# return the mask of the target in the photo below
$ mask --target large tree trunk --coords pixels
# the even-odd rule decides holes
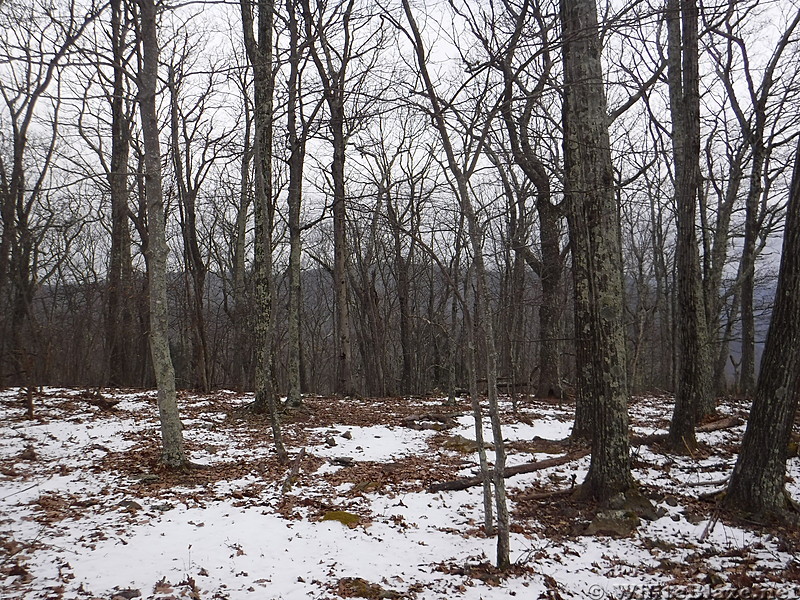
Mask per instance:
[[[670,428],[669,444],[675,452],[692,452],[696,447],[694,428],[699,419],[712,411],[708,401],[711,389],[711,360],[696,230],[697,205],[700,188],[700,135],[698,49],[698,14],[695,0],[669,0],[667,14],[668,42],[668,70],[673,152],[675,167],[675,201],[677,208],[676,276],[677,280],[678,368],[675,407]]]
[[[798,145],[787,213],[782,255],[774,309],[767,337],[761,372],[738,459],[733,471],[726,495],[725,502],[729,507],[762,516],[781,516],[788,505],[785,487],[787,449],[800,396],[800,145]]]
[[[111,386],[134,385],[131,361],[134,352],[133,335],[133,269],[131,259],[131,243],[128,207],[128,165],[130,145],[130,118],[126,111],[124,57],[127,26],[123,21],[122,0],[113,0],[111,4],[111,37],[113,66],[114,72],[111,105],[111,147],[110,170],[108,174],[111,208],[111,243],[109,257],[105,336],[108,375],[107,382]]]
[[[608,132],[606,101],[603,84],[598,23],[594,0],[561,0],[561,13],[565,91],[564,106],[565,197],[572,245],[579,376],[581,384],[590,387],[579,392],[585,399],[592,398],[593,431],[591,464],[584,487],[587,493],[602,503],[619,492],[627,492],[633,485],[630,467],[628,432],[625,338],[623,323],[623,302],[622,261],[618,212],[614,191],[614,180]]]
[[[168,247],[166,243],[161,168],[161,155],[156,107],[159,55],[156,22],[156,11],[154,0],[139,0],[141,27],[140,32],[144,57],[139,75],[139,99],[144,149],[144,170],[148,233],[147,258],[149,290],[150,324],[149,336],[151,353],[158,391],[158,400],[163,446],[162,460],[167,466],[175,468],[185,465],[186,459],[183,443],[182,428],[177,406],[175,383],[175,374],[169,348],[167,302],[167,265]]]
[[[286,460],[286,452],[283,445],[275,387],[273,345],[274,316],[273,311],[273,271],[272,239],[275,211],[272,182],[273,101],[274,85],[273,58],[273,34],[274,6],[272,0],[258,0],[258,37],[256,41],[252,11],[250,0],[241,0],[240,5],[242,16],[246,51],[253,72],[255,137],[254,144],[255,170],[255,212],[254,295],[256,310],[254,329],[255,357],[255,412],[269,413],[276,451],[280,460]]]
[[[333,196],[334,266],[333,270],[335,309],[337,369],[337,379],[336,392],[346,396],[352,396],[356,394],[353,370],[351,331],[349,308],[349,293],[347,265],[348,248],[346,228],[347,224],[345,177],[345,151],[346,143],[344,131],[344,107],[341,100],[330,97],[329,106],[331,112],[330,127],[332,135],[333,157],[331,168],[331,175],[333,182]]]

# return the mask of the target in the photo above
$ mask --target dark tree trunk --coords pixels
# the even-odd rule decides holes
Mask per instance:
[[[289,390],[286,404],[291,407],[299,407],[302,403],[300,317],[302,299],[301,294],[301,254],[302,250],[301,227],[302,181],[305,156],[305,130],[301,136],[298,132],[298,96],[300,89],[300,44],[295,2],[291,0],[287,0],[286,7],[288,18],[290,38],[290,54],[289,58],[290,70],[288,85],[287,120],[288,145],[289,149],[288,216],[289,243],[290,247],[289,262],[288,367]]]
[[[594,0],[562,0],[560,16],[563,30],[565,195],[572,247],[579,376],[584,401],[591,397],[593,423],[592,458],[584,488],[587,494],[601,502],[609,500],[613,495],[631,490],[633,483],[630,467],[628,431],[625,334],[623,324],[623,287],[619,221],[614,189],[614,180],[608,132],[607,107],[603,83],[598,22]]]
[[[114,71],[111,104],[111,147],[110,170],[108,174],[111,208],[111,242],[109,258],[105,337],[108,366],[108,384],[114,386],[135,384],[131,362],[134,354],[133,333],[133,307],[134,298],[128,199],[128,165],[130,146],[130,115],[126,112],[124,57],[128,25],[124,22],[122,0],[112,0],[111,5],[111,38],[113,67]]]
[[[515,45],[511,44],[501,68],[504,80],[502,115],[510,141],[512,156],[536,190],[536,207],[539,218],[541,262],[527,248],[526,239],[514,239],[515,250],[522,252],[528,264],[540,279],[542,298],[539,310],[539,372],[535,395],[542,397],[561,397],[561,338],[563,334],[561,315],[561,289],[563,273],[563,260],[561,254],[561,211],[552,201],[550,177],[544,164],[537,154],[529,136],[531,116],[534,105],[541,100],[539,96],[549,78],[550,56],[546,53],[544,72],[532,91],[526,91],[526,100],[520,115],[516,116],[513,111],[515,77],[512,62]],[[528,18],[527,13],[520,12],[516,29],[520,32]]]
[[[336,392],[346,396],[351,396],[356,394],[353,372],[351,329],[349,310],[349,292],[347,268],[348,247],[346,229],[347,209],[346,211],[345,162],[344,105],[337,99],[331,98],[328,103],[331,112],[330,125],[333,141],[333,160],[331,166],[331,174],[334,188],[333,193],[334,264],[333,270],[337,345],[337,379]]]
[[[676,249],[678,365],[675,407],[669,433],[669,444],[675,452],[692,452],[697,446],[694,430],[697,421],[711,411],[708,400],[710,396],[711,361],[696,229],[697,206],[700,188],[700,134],[698,48],[698,13],[695,0],[670,0],[667,9],[668,45],[668,71],[673,151],[675,167],[675,201],[677,209],[677,234]]]
[[[760,376],[738,459],[733,471],[724,502],[731,508],[763,516],[782,516],[788,505],[785,484],[787,449],[800,395],[800,145],[798,145],[787,213],[782,255],[774,308],[766,343]]]

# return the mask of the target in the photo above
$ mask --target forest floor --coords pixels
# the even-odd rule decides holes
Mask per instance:
[[[597,507],[573,500],[568,490],[584,479],[590,457],[563,441],[570,433],[573,405],[522,398],[515,412],[507,398],[501,403],[510,466],[573,454],[573,461],[507,479],[512,520],[511,549],[513,568],[502,574],[492,567],[496,541],[483,532],[481,487],[431,493],[430,485],[475,475],[477,464],[473,419],[467,402],[445,407],[442,399],[365,399],[305,398],[308,412],[296,412],[284,422],[285,441],[297,471],[277,462],[267,421],[244,410],[253,397],[231,392],[179,395],[184,432],[191,460],[206,467],[171,473],[158,466],[159,435],[155,394],[141,391],[104,391],[101,396],[77,390],[47,388],[35,397],[35,419],[27,420],[20,390],[0,391],[0,599],[241,599],[339,598],[344,597],[441,599],[557,598],[800,598],[800,532],[774,529],[729,518],[706,495],[722,487],[734,464],[744,424],[698,434],[703,449],[693,457],[676,457],[640,437],[665,432],[672,406],[670,397],[637,398],[631,406],[634,476],[659,513],[627,535],[586,534]],[[719,418],[746,418],[746,403],[729,400],[719,406]],[[788,488],[800,497],[800,458],[789,460]]]

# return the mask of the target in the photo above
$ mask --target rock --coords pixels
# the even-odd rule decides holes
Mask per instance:
[[[604,507],[610,511],[616,511],[629,512],[642,519],[654,521],[664,515],[664,511],[658,511],[651,501],[646,497],[642,493],[638,488],[633,487],[624,492],[618,493],[610,498]]]
[[[669,506],[673,507],[677,507],[679,504],[678,499],[671,495],[664,498],[664,502]]]
[[[456,435],[445,440],[442,445],[444,448],[466,454],[473,453],[478,451],[478,443],[474,440],[466,438],[460,435]],[[493,445],[488,443],[484,443],[484,448],[488,449],[492,449]]]
[[[424,414],[417,414],[408,416],[403,419],[402,426],[417,430],[428,430],[441,431],[457,427],[458,423],[454,417],[459,415],[457,413],[453,414],[439,414],[428,413]]]
[[[115,590],[113,593],[112,600],[116,600],[121,599],[126,600],[130,600],[134,598],[141,597],[141,593],[139,589],[124,589],[120,590]]]
[[[704,520],[702,515],[700,515],[689,509],[685,509],[682,513],[687,522],[693,525],[698,525]]]
[[[141,483],[151,483],[156,482],[160,480],[159,476],[155,474],[143,473],[144,474],[134,475],[133,478],[134,479]]]
[[[331,464],[339,466],[352,466],[355,462],[352,457],[336,457],[330,460]]]
[[[625,502],[621,508],[628,511],[632,512],[643,519],[651,521],[655,521],[663,515],[658,512],[652,502],[637,489],[630,489],[625,494]]]
[[[620,510],[606,510],[598,513],[589,525],[585,533],[588,535],[608,535],[618,537],[625,537],[629,536],[637,529],[641,522],[638,516],[634,513],[630,511]]]
[[[349,430],[340,436],[345,439],[350,440],[352,439],[352,434]]]
[[[37,456],[33,446],[29,444],[18,456],[18,460],[36,461],[38,457]]]
[[[620,492],[612,497],[608,502],[608,507],[613,510],[620,510],[624,509],[626,503],[626,499],[625,494]]]
[[[142,506],[138,503],[134,501],[130,500],[125,500],[120,502],[118,506],[119,506],[121,510],[128,512],[134,513],[137,511],[142,509]]]
[[[355,494],[369,493],[377,491],[381,487],[382,483],[379,481],[362,481],[353,485],[349,492]]]
[[[326,438],[325,443],[327,446],[332,447],[336,446],[337,444],[335,440],[332,436],[330,436]]]

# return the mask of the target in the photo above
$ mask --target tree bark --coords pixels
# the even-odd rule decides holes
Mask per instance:
[[[107,358],[108,384],[112,386],[134,385],[131,361],[134,348],[133,339],[133,270],[131,258],[131,244],[128,201],[128,164],[130,148],[130,118],[126,111],[124,57],[128,25],[124,22],[122,0],[111,0],[111,38],[113,67],[114,71],[111,104],[111,147],[110,170],[108,174],[111,208],[111,243],[109,257],[105,336]]]
[[[274,6],[272,0],[258,0],[258,40],[254,32],[254,22],[250,0],[240,0],[246,52],[253,72],[254,92],[255,222],[254,281],[254,296],[256,307],[254,330],[255,356],[255,385],[256,389],[254,407],[256,412],[269,414],[276,451],[280,460],[285,461],[287,454],[283,444],[274,380],[274,356],[273,271],[272,239],[275,209],[272,184],[273,103],[274,84],[273,61],[273,36]]]
[[[800,143],[797,150],[788,206],[778,284],[772,318],[768,331],[761,372],[741,448],[726,494],[725,503],[728,507],[766,517],[775,516],[782,517],[788,504],[785,483],[787,450],[800,396]]]
[[[619,210],[615,200],[613,172],[608,131],[607,107],[603,83],[598,22],[594,0],[561,0],[560,14],[563,32],[564,94],[563,121],[564,125],[565,197],[572,248],[580,393],[586,400],[591,397],[593,423],[592,458],[584,488],[586,493],[602,503],[618,493],[632,489],[633,479],[630,470],[628,431],[625,334],[623,324],[623,302],[622,259],[620,243]]]
[[[348,64],[352,57],[350,22],[354,0],[344,0],[341,19],[346,33],[344,47],[333,51],[339,58],[339,65],[334,65],[330,59],[331,52],[329,48],[324,48],[326,63],[322,60],[315,44],[310,43],[310,51],[322,83],[324,94],[329,110],[329,127],[333,152],[331,167],[331,178],[333,186],[332,211],[333,215],[334,255],[333,276],[335,314],[337,379],[335,389],[340,395],[351,396],[357,393],[353,370],[352,348],[347,265],[348,250],[347,229],[347,212],[345,178],[346,137],[345,132],[345,81]],[[308,0],[303,0],[306,35],[308,40],[317,40],[324,46],[329,43],[323,25],[318,23],[316,32],[312,26],[314,19]]]
[[[286,7],[289,25],[290,43],[287,113],[287,130],[289,151],[288,216],[289,243],[290,247],[289,260],[288,368],[289,388],[287,398],[287,406],[296,408],[302,404],[301,374],[300,364],[301,358],[300,326],[302,297],[301,292],[301,256],[302,250],[301,227],[302,183],[305,154],[305,136],[298,135],[298,97],[300,86],[300,44],[295,1],[287,0]]]
[[[147,216],[148,243],[146,252],[148,271],[150,320],[149,341],[158,392],[158,401],[163,447],[162,461],[171,468],[181,467],[187,462],[183,444],[182,427],[178,411],[175,386],[175,374],[169,348],[167,302],[167,267],[168,247],[166,242],[161,167],[161,155],[156,105],[159,57],[155,0],[138,0],[140,11],[140,31],[143,54],[143,60],[138,79],[139,91],[139,100],[144,148],[144,172]]]
[[[674,194],[677,211],[676,261],[678,361],[675,407],[670,427],[669,445],[676,452],[693,452],[697,446],[694,428],[699,419],[712,411],[708,401],[710,396],[711,360],[696,231],[697,206],[700,189],[700,109],[698,57],[698,12],[695,0],[669,0],[667,7],[668,51],[668,73],[673,152],[675,168],[675,189]]]

